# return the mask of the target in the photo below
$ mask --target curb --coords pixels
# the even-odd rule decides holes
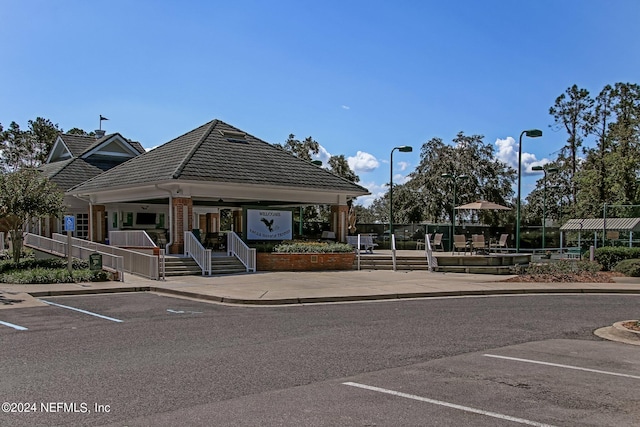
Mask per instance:
[[[153,292],[179,296],[215,302],[242,305],[266,305],[264,306],[303,304],[348,302],[405,299],[454,297],[473,296],[549,294],[640,294],[640,290],[636,289],[612,288],[614,289],[590,288],[516,289],[489,289],[461,291],[443,291],[356,295],[308,297],[298,297],[275,299],[253,299],[213,295],[153,286],[140,286],[136,287],[126,287],[110,288],[37,291],[27,293],[35,298],[42,297],[119,293],[138,292]]]

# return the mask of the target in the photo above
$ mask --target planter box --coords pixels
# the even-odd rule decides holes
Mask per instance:
[[[338,270],[352,270],[356,253],[256,253],[256,271],[315,271]]]

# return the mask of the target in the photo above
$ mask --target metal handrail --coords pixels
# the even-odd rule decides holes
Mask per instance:
[[[206,249],[191,231],[184,231],[184,255],[193,258],[202,270],[202,275],[212,275],[211,249]]]
[[[256,248],[251,248],[234,232],[227,232],[227,248],[229,256],[234,256],[240,260],[245,267],[247,272],[256,272]]]

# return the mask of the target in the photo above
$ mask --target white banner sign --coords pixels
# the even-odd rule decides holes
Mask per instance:
[[[293,229],[292,212],[289,210],[269,210],[247,209],[247,240],[293,240]]]

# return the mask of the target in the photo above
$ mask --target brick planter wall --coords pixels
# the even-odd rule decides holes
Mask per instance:
[[[257,271],[311,271],[334,270],[352,270],[355,257],[355,253],[259,253],[256,254]]]

